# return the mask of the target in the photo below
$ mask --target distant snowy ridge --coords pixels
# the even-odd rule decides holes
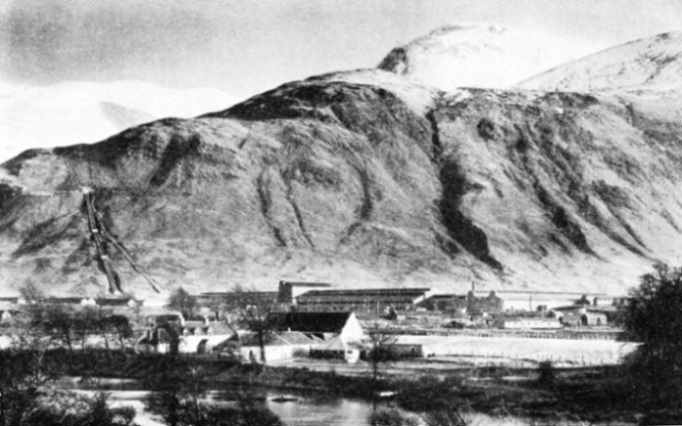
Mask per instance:
[[[228,107],[235,103],[235,99],[220,90],[211,88],[181,89],[165,88],[138,81],[118,81],[105,83],[83,82],[67,82],[45,86],[30,86],[0,83],[0,133],[2,140],[0,147],[0,164],[29,148],[46,148],[77,143],[86,143],[99,141],[130,127],[161,118],[170,116],[187,118]]]
[[[563,91],[578,91],[582,92],[615,89],[644,89],[667,90],[682,88],[682,32],[672,32],[638,40],[606,49],[586,57],[558,67],[523,81],[516,86],[521,88]]]
[[[573,43],[544,34],[493,24],[464,24],[447,26],[436,30],[405,45],[394,49],[383,59],[378,68],[408,77],[414,81],[448,91],[463,87],[508,88],[519,81],[559,65],[592,53],[596,49],[577,43]]]

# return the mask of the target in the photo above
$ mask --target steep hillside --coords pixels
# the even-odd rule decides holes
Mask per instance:
[[[598,90],[621,89],[682,89],[682,32],[666,33],[616,46],[564,65],[528,79],[517,85],[521,88],[566,91],[578,91],[585,92]]]
[[[137,81],[121,81],[108,83],[68,82],[46,86],[30,86],[0,83],[0,133],[3,142],[0,148],[0,162],[4,162],[28,148],[59,146],[79,142],[96,142],[130,127],[165,117],[191,117],[235,103],[233,99],[219,90],[206,88],[185,90],[165,88]]]
[[[181,284],[195,290],[221,289],[238,282],[271,289],[280,278],[325,280],[341,286],[429,286],[446,291],[464,291],[474,279],[478,288],[499,288],[623,292],[657,259],[681,263],[682,184],[682,125],[640,106],[640,100],[570,93],[509,92],[468,88],[447,94],[407,83],[384,71],[364,71],[323,76],[284,85],[226,110],[193,119],[167,119],[133,128],[100,143],[26,152],[0,166],[0,286],[10,293],[29,278],[57,292],[98,293],[107,287],[93,260],[94,250],[87,237],[80,186],[96,187],[95,203],[103,213],[105,223],[166,289]],[[119,256],[111,253],[126,290],[144,293],[150,289]],[[669,98],[666,108],[677,111],[681,101]]]
[[[447,91],[463,87],[507,88],[519,81],[561,64],[581,57],[592,52],[592,48],[563,40],[544,34],[493,24],[448,25],[403,46],[394,49],[383,59],[378,68],[404,76],[414,81],[436,87]]]

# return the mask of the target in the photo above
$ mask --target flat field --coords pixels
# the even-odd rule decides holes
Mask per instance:
[[[402,336],[398,339],[398,343],[421,344],[427,357],[446,358],[470,358],[477,363],[503,364],[511,366],[524,366],[544,361],[551,361],[558,367],[574,367],[604,365],[611,365],[619,363],[623,356],[633,351],[637,344],[612,340],[584,340],[499,337],[449,336]]]

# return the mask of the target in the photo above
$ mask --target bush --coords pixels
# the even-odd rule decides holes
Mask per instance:
[[[642,276],[640,287],[630,292],[630,299],[622,311],[624,333],[622,339],[641,343],[634,352],[627,357],[625,365],[631,384],[636,393],[634,400],[642,403],[651,408],[682,408],[682,338],[682,269],[669,267],[659,263],[655,268],[655,272]]]
[[[395,409],[390,409],[388,410],[379,410],[374,412],[369,416],[368,421],[370,426],[419,426],[419,421],[413,417],[403,414]]]
[[[543,361],[539,363],[538,368],[539,377],[538,378],[538,383],[543,386],[551,388],[555,385],[556,379],[556,371],[551,361]]]

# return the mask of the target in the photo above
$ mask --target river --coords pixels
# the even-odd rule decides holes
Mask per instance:
[[[346,398],[321,396],[304,392],[271,390],[266,390],[265,394],[267,407],[274,413],[288,426],[368,426],[368,420],[373,408],[371,403],[363,400]],[[109,395],[109,403],[111,407],[129,406],[133,407],[137,414],[135,420],[140,426],[163,426],[158,417],[146,410],[142,399],[150,392],[146,390],[135,389],[137,382],[133,380],[105,379],[100,379],[100,384]],[[474,413],[464,416],[471,426],[527,426],[531,424],[537,425],[542,424],[532,420],[513,417],[497,418],[478,413]],[[78,378],[64,378],[61,382],[63,388],[75,390],[83,393],[94,394],[94,390],[81,390],[77,389]],[[565,426],[577,426],[583,424],[579,422],[560,423]],[[379,404],[379,408],[387,408],[389,403]],[[608,425],[609,423],[599,424],[597,425]],[[209,392],[208,399],[212,399]]]

